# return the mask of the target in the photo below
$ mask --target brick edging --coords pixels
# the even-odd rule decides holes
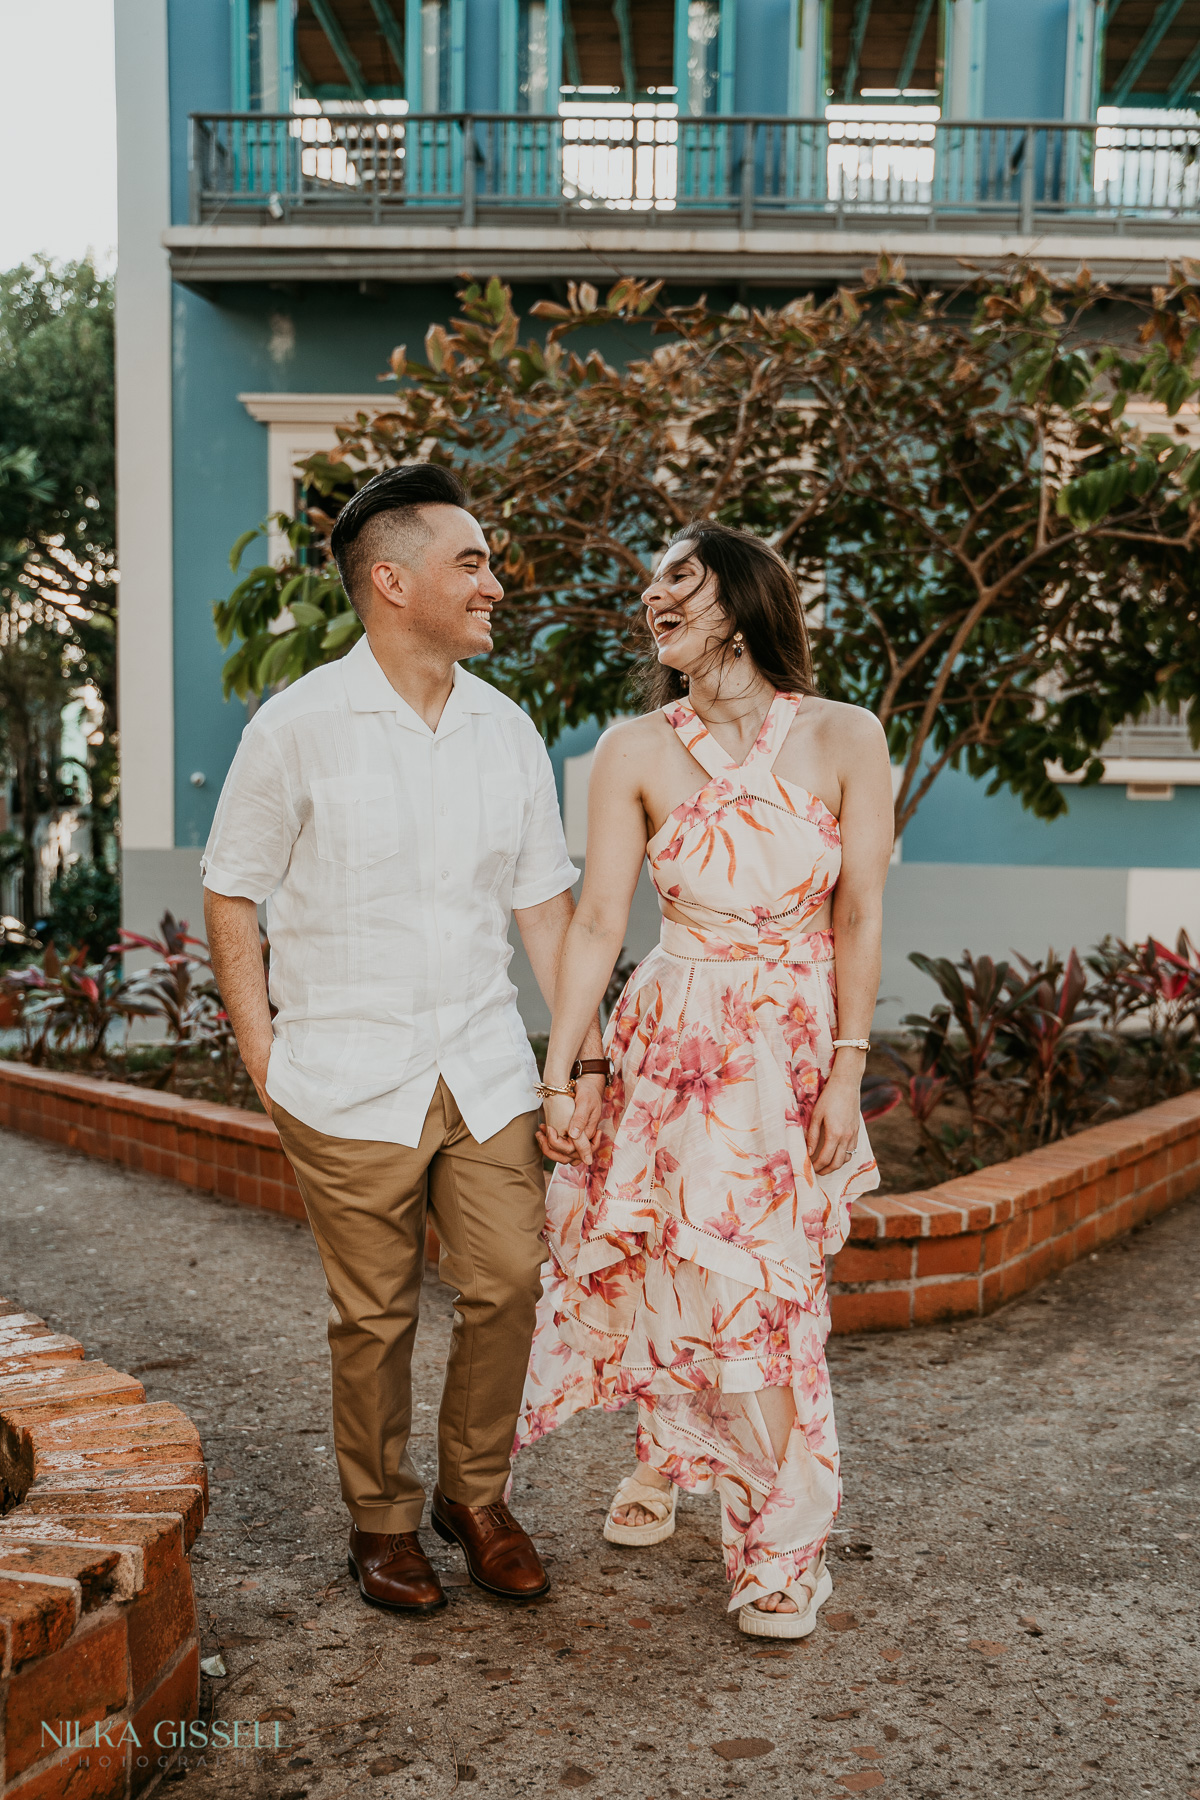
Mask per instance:
[[[303,1220],[307,1216],[292,1172],[271,1119],[233,1106],[187,1100],[178,1096],[87,1076],[48,1071],[0,1061],[0,1126],[60,1143],[68,1147],[146,1173],[166,1177],[240,1203]]]
[[[84,1361],[80,1342],[52,1332],[40,1318],[0,1299],[0,1477],[10,1508],[0,1516],[0,1715],[4,1719],[0,1788],[5,1800],[51,1800],[67,1791],[124,1800],[157,1787],[170,1762],[180,1722],[196,1717],[199,1691],[199,1639],[188,1554],[208,1508],[207,1476],[197,1427],[173,1404],[148,1403],[140,1381],[95,1361]]]
[[[1192,1092],[920,1193],[867,1198],[854,1206],[850,1240],[834,1260],[830,1289],[835,1332],[901,1328],[989,1312],[1111,1239],[1200,1189],[1200,1092]]]
[[[833,1262],[830,1291],[835,1332],[901,1328],[989,1312],[1106,1241],[1200,1188],[1200,1090],[916,1194],[865,1198],[854,1206],[850,1240]],[[0,1126],[42,1137],[143,1172],[171,1178],[237,1202],[304,1219],[303,1203],[273,1123],[261,1115],[80,1075],[63,1074],[0,1061]]]

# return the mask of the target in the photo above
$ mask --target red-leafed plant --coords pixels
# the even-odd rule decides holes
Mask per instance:
[[[978,1165],[982,1151],[1009,1150],[1012,1141],[1000,1077],[1006,1063],[1002,1034],[1029,999],[1033,983],[1017,980],[1010,964],[964,951],[959,964],[913,952],[909,960],[936,983],[945,999],[926,1015],[908,1014],[902,1022],[919,1034],[921,1069],[935,1070],[965,1101],[970,1125],[961,1146],[967,1154],[968,1166]]]
[[[1175,953],[1152,940],[1132,947],[1107,938],[1084,962],[1073,949],[1063,962],[1051,950],[1040,963],[1018,956],[1006,963],[965,952],[957,963],[916,953],[909,959],[937,984],[943,998],[924,1015],[908,1015],[903,1022],[912,1033],[907,1053],[890,1050],[905,1075],[897,1090],[919,1129],[924,1149],[943,1172],[958,1173],[1049,1142],[1120,1107],[1147,1103],[1192,1085],[1200,1073],[1200,958],[1183,936]],[[966,1124],[938,1123],[932,1117],[943,1101],[961,1101]]]
[[[1182,1092],[1200,1079],[1200,954],[1184,930],[1180,932],[1174,952],[1152,937],[1132,946],[1109,936],[1085,960],[1097,978],[1091,993],[1102,1007],[1110,1033],[1122,1033],[1130,1049],[1140,1060],[1143,1085],[1148,1096],[1155,1097]]]
[[[161,1020],[172,1048],[170,1060],[153,1076],[152,1085],[162,1088],[176,1088],[182,1065],[199,1054],[211,1063],[224,1099],[233,1101],[243,1072],[233,1030],[217,987],[206,942],[190,935],[187,921],[179,921],[167,910],[161,919],[158,938],[121,930],[121,951],[149,950],[159,958],[153,966],[132,976],[128,989],[141,1008],[141,1016]],[[260,940],[265,961],[269,950],[264,935]]]
[[[144,1010],[121,973],[120,957],[112,952],[99,963],[88,963],[86,946],[80,947],[64,958],[49,944],[39,962],[0,975],[0,990],[11,1000],[23,1031],[25,1056],[34,1066],[43,1063],[50,1049],[78,1053],[86,1066],[92,1066],[101,1057],[114,1024],[142,1015]]]
[[[1103,1060],[1095,1036],[1077,1029],[1096,1016],[1095,1010],[1084,1005],[1089,992],[1085,968],[1073,948],[1063,964],[1051,950],[1040,964],[1018,956],[1023,974],[1010,973],[1009,982],[1018,1000],[998,1034],[1008,1060],[1004,1086],[1019,1099],[1018,1119],[1021,1136],[1026,1145],[1043,1145],[1103,1108],[1104,1098],[1096,1096],[1094,1077],[1103,1073]]]

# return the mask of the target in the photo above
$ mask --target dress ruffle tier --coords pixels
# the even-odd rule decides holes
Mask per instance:
[[[592,1166],[557,1170],[546,1197],[549,1257],[518,1444],[529,1442],[580,1408],[659,1396],[749,1393],[768,1385],[812,1390],[824,1381],[823,1345],[828,1326],[824,1260],[846,1241],[852,1200],[879,1180],[864,1129],[851,1162],[828,1175],[814,1173],[804,1134],[833,1052],[834,969],[828,932],[803,939],[805,961],[684,961],[659,947],[634,971],[610,1023],[605,1043],[614,1066]],[[678,1412],[676,1425],[715,1449],[712,1403]],[[760,1457],[739,1457],[746,1478],[765,1479]]]

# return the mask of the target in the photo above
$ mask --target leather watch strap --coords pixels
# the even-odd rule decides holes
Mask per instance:
[[[594,1074],[604,1074],[606,1081],[610,1081],[612,1077],[611,1064],[607,1058],[591,1059],[577,1059],[572,1066],[570,1073],[572,1079],[577,1080],[583,1075]]]

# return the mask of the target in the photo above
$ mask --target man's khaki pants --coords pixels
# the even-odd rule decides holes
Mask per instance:
[[[440,1276],[457,1293],[454,1325],[438,1423],[438,1481],[449,1501],[476,1506],[502,1497],[531,1344],[544,1250],[544,1183],[534,1113],[520,1115],[482,1144],[473,1139],[446,1084],[439,1079],[418,1147],[327,1137],[273,1106],[273,1118],[298,1181],[321,1257],[332,1306],[329,1320],[335,1441],[342,1495],[358,1528],[373,1533],[414,1531],[420,1523],[425,1492],[408,1453],[411,1418],[411,1365],[423,1269],[427,1207],[442,1244]]]

